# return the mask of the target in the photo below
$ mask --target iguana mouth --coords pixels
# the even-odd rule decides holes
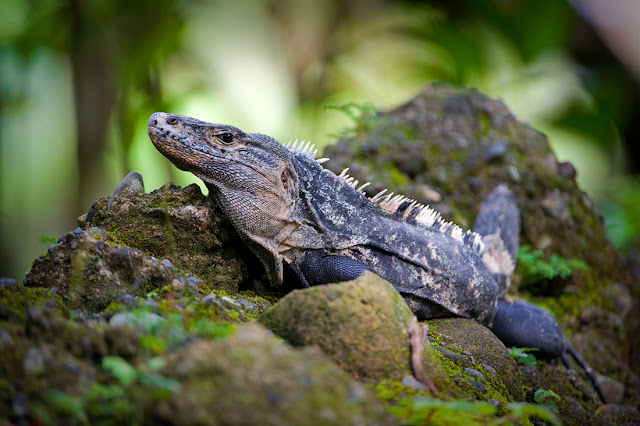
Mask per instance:
[[[206,145],[195,142],[191,142],[187,136],[181,137],[172,132],[159,123],[153,114],[149,120],[148,125],[148,134],[155,147],[175,165],[180,169],[186,171],[192,171],[194,165],[199,163],[196,161],[190,161],[191,156],[196,160],[195,155],[191,155],[184,150],[186,149],[194,153],[199,153],[204,154],[215,160],[238,164],[253,170],[268,180],[269,176],[262,170],[259,167],[235,158],[220,153]]]

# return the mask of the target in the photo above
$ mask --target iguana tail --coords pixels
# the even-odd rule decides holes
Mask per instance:
[[[473,230],[482,236],[482,241],[485,247],[482,253],[482,259],[486,267],[499,284],[499,298],[502,298],[510,284],[512,274],[515,268],[520,230],[520,213],[515,197],[505,184],[501,184],[494,188],[483,202],[479,213],[474,224]]]

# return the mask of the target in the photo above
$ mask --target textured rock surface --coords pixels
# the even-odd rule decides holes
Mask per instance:
[[[488,329],[471,320],[460,318],[429,320],[430,334],[435,345],[446,348],[457,353],[466,353],[463,357],[456,357],[459,364],[468,368],[479,369],[488,374],[483,374],[485,378],[491,380],[495,383],[502,383],[504,387],[496,386],[506,400],[524,401],[525,397],[522,391],[523,384],[517,369],[516,363],[500,340]]]
[[[144,253],[140,249],[109,243],[107,232],[101,228],[93,227],[85,231],[70,232],[55,245],[48,250],[47,255],[36,260],[32,269],[27,275],[24,284],[30,287],[53,287],[62,297],[69,309],[82,309],[92,312],[99,312],[119,297],[126,294],[141,296],[154,289],[160,288],[171,283],[178,276],[175,268],[171,263],[163,262]]]
[[[275,338],[263,327],[256,324],[240,328],[229,338],[217,342],[199,341],[182,348],[169,356],[165,371],[167,375],[178,379],[182,385],[180,392],[152,408],[152,420],[177,424],[264,424],[271,425],[294,424],[353,424],[372,425],[397,424],[397,419],[385,412],[382,404],[375,395],[333,364],[327,361],[319,350],[312,348],[297,350]]]
[[[260,317],[259,321],[294,346],[317,345],[333,360],[345,370],[364,380],[376,382],[384,378],[402,377],[410,372],[410,353],[408,328],[414,316],[404,300],[391,284],[369,272],[366,272],[357,279],[348,283],[319,286],[291,292]]]
[[[107,209],[108,199],[103,198],[94,203],[83,226],[95,226],[105,229],[113,242],[136,248],[160,260],[167,259],[180,271],[188,271],[216,288],[234,292],[238,290],[242,284],[253,279],[246,265],[241,259],[251,258],[251,253],[240,243],[239,238],[230,224],[204,196],[197,185],[193,184],[183,189],[172,184],[168,184],[163,187],[148,194],[126,192],[115,198],[110,210]]]

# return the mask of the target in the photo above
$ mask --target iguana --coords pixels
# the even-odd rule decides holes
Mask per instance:
[[[282,284],[286,267],[302,287],[352,280],[368,269],[389,281],[403,296],[418,319],[458,316],[474,319],[491,329],[506,345],[539,348],[540,354],[568,361],[565,352],[571,353],[584,368],[602,399],[595,375],[564,337],[552,315],[543,309],[522,300],[510,302],[503,299],[514,270],[520,230],[519,211],[514,197],[506,185],[498,185],[483,203],[472,231],[464,231],[453,223],[444,221],[437,212],[401,195],[387,194],[383,191],[370,198],[365,195],[362,185],[344,170],[339,176],[321,166],[327,159],[316,159],[317,150],[309,143],[291,143],[284,146],[270,136],[245,132],[233,126],[203,122],[194,118],[158,112],[148,120],[148,134],[155,147],[179,169],[189,171],[204,181],[213,197],[244,241],[262,262],[272,286],[277,287]]]

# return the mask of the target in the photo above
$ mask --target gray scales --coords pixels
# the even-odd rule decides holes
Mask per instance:
[[[596,391],[603,398],[594,373],[562,334],[554,317],[544,309],[522,300],[510,302],[503,299],[514,270],[520,230],[519,210],[511,191],[504,185],[497,186],[484,201],[472,231],[464,231],[453,223],[444,221],[437,212],[406,197],[382,192],[370,198],[364,194],[362,185],[345,171],[338,175],[322,167],[325,158],[316,159],[316,150],[308,143],[282,145],[275,139],[265,135],[245,132],[233,126],[203,122],[194,118],[158,112],[153,114],[148,121],[148,134],[155,147],[179,169],[189,171],[204,181],[214,199],[247,245],[261,260],[273,288],[282,285],[285,266],[301,287],[352,280],[366,270],[376,273],[393,284],[420,320],[456,316],[471,318],[490,328],[506,345],[538,348],[541,355],[551,358],[561,357],[569,367],[567,352],[585,369]],[[139,176],[130,174],[115,192],[121,191]]]

